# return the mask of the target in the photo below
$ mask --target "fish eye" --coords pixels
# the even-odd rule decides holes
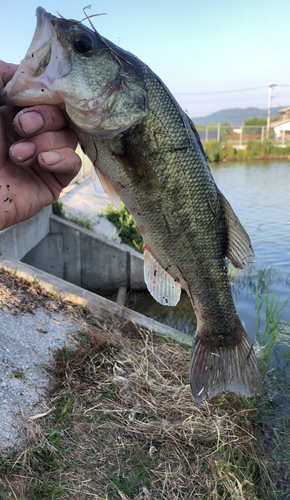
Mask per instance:
[[[88,54],[92,53],[93,45],[93,41],[92,39],[89,35],[82,33],[78,35],[77,35],[74,40],[74,47],[75,51],[81,54]]]

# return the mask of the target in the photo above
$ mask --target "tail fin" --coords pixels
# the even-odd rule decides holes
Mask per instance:
[[[197,332],[193,345],[193,348],[190,365],[190,381],[192,393],[196,402],[201,402],[207,398],[211,399],[219,393],[227,390],[243,396],[253,396],[261,391],[262,387],[262,378],[257,359],[254,352],[252,345],[245,330],[243,330],[239,336],[241,340],[236,346],[229,346],[217,347],[214,341],[213,346],[209,345],[208,338],[205,346]]]

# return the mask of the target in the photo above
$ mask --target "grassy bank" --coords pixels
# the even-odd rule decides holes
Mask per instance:
[[[264,452],[263,439],[268,438],[277,454],[278,443],[275,435],[269,437],[269,425],[265,431],[263,415],[272,404],[268,397],[249,401],[231,394],[224,394],[214,400],[195,405],[192,398],[188,378],[190,351],[187,346],[176,343],[143,330],[128,322],[118,323],[112,319],[105,322],[72,304],[62,303],[61,310],[79,324],[79,335],[72,340],[72,348],[64,348],[55,352],[55,365],[51,373],[51,388],[49,398],[49,413],[34,420],[26,420],[27,434],[27,447],[21,451],[1,451],[0,456],[0,498],[6,500],[10,498],[30,500],[57,499],[69,500],[110,499],[155,499],[170,500],[181,499],[252,500],[281,498],[279,491],[283,488],[281,472],[275,461]],[[23,280],[6,273],[14,303]],[[46,295],[36,284],[27,286],[26,293],[32,303],[41,292],[46,300]],[[289,422],[284,418],[284,433],[288,432]],[[59,308],[60,299],[48,294],[50,302],[56,299]],[[6,307],[10,299],[7,291]]]
[[[93,230],[94,226],[94,222],[92,218],[92,216],[86,218],[84,217],[80,217],[74,214],[66,207],[65,206],[60,197],[52,206],[53,210],[53,214],[54,214],[62,218],[79,225],[87,229],[92,230]],[[66,216],[66,209],[68,213]]]
[[[283,159],[290,160],[290,146],[283,148],[276,147],[274,142],[266,140],[262,143],[259,141],[254,141],[252,140],[248,141],[246,150],[238,150],[228,143],[222,143],[216,140],[212,141],[209,141],[203,145],[206,153],[210,162],[242,160],[265,159]]]

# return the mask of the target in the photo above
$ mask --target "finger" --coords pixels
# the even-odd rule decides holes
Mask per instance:
[[[4,119],[1,113],[0,116],[0,165],[3,165],[7,159],[8,155],[7,139],[6,135],[6,131]]]
[[[62,188],[68,185],[71,181],[78,173],[81,167],[82,163],[80,157],[76,154],[74,150],[70,148],[62,148],[57,150],[46,152],[40,153],[38,157],[38,162],[41,167],[46,170],[54,173],[55,178],[56,177]]]
[[[75,149],[78,142],[76,134],[71,129],[64,129],[57,132],[47,132],[31,137],[29,141],[22,140],[14,144],[10,147],[9,154],[12,161],[18,165],[27,166],[31,165],[37,160],[39,153],[46,151],[54,150],[66,147],[73,149]]]
[[[56,131],[68,126],[68,122],[60,108],[58,106],[48,105],[40,105],[21,110],[15,117],[14,122],[14,127],[21,137],[25,137],[48,131]]]
[[[18,66],[14,64],[6,63],[4,61],[0,61],[0,88],[2,88],[10,81],[18,67]]]
[[[15,115],[15,111],[13,107],[9,106],[3,106],[1,107],[0,108],[0,113],[4,123],[5,136],[7,153],[7,159],[8,157],[8,150],[10,145],[11,145],[18,140],[19,140],[19,136],[18,135],[15,131],[12,124]],[[2,136],[2,131],[1,134]]]

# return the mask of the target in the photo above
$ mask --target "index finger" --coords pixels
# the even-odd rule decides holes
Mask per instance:
[[[0,88],[2,88],[10,81],[18,67],[18,65],[7,63],[3,61],[0,61]]]
[[[64,114],[58,106],[52,105],[39,105],[23,109],[15,116],[13,126],[20,136],[25,138],[30,136],[49,131],[58,131],[68,126],[68,122]]]

